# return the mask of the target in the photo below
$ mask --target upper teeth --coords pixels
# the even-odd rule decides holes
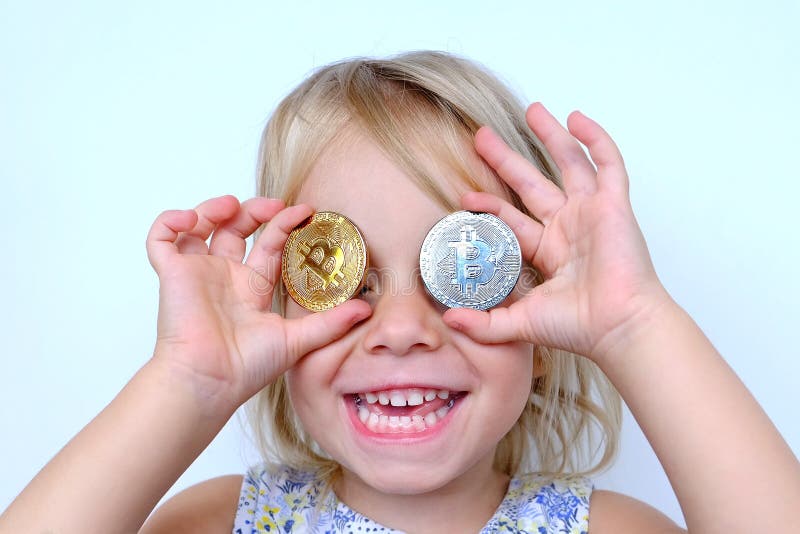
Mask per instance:
[[[438,397],[442,399],[447,399],[451,396],[451,392],[447,390],[409,388],[407,389],[401,389],[385,390],[377,392],[368,392],[360,394],[361,398],[366,400],[369,404],[373,404],[377,402],[382,405],[403,406],[415,406],[420,405],[425,401],[430,401]]]

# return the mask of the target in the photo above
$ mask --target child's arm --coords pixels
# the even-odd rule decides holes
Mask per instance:
[[[791,450],[757,402],[688,314],[670,299],[642,320],[636,331],[630,332],[606,353],[602,368],[622,395],[660,460],[677,496],[690,532],[800,532],[800,465]]]
[[[43,468],[0,518],[0,533],[28,532],[37,534],[86,533],[132,533],[137,531],[158,501],[218,433],[232,413],[229,409],[216,413],[206,408],[189,383],[166,367],[159,364],[162,355],[158,355],[138,372],[107,407],[99,414]]]
[[[463,309],[448,310],[443,317],[447,324],[484,343],[520,340],[582,354],[596,362],[614,383],[644,431],[666,471],[680,503],[690,532],[800,532],[800,465],[768,417],[689,316],[669,296],[658,279],[630,205],[627,174],[616,144],[600,126],[578,112],[570,115],[568,133],[539,103],[529,107],[526,117],[530,127],[552,155],[563,176],[563,191],[486,127],[478,131],[475,138],[476,149],[501,178],[516,191],[535,219],[494,195],[470,192],[461,199],[465,209],[493,212],[505,220],[519,237],[523,253],[547,280],[511,306],[496,308],[487,313]],[[589,148],[590,162],[575,138]],[[625,528],[625,517],[620,518],[617,532]]]
[[[147,238],[148,256],[160,279],[158,334],[154,354],[114,400],[48,463],[0,517],[1,533],[70,534],[129,534],[137,532],[158,501],[215,436],[238,407],[297,361],[302,355],[343,335],[354,323],[371,313],[368,304],[357,300],[296,320],[286,320],[270,312],[272,289],[280,278],[280,254],[289,231],[312,212],[308,205],[285,208],[279,201],[257,198],[241,204],[232,196],[208,200],[194,210],[165,212],[157,218]],[[265,228],[244,264],[245,239],[267,220]],[[214,232],[210,245],[205,242]]]

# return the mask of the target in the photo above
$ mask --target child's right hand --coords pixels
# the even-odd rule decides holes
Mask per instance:
[[[308,205],[285,207],[282,201],[257,197],[240,204],[235,197],[228,195],[204,201],[193,210],[168,210],[159,215],[151,227],[146,243],[148,257],[160,280],[160,291],[156,346],[153,361],[167,366],[193,388],[207,402],[222,410],[234,410],[261,389],[272,382],[305,354],[342,336],[356,323],[371,314],[370,306],[361,300],[354,299],[325,312],[311,313],[299,319],[286,319],[270,311],[274,287],[281,282],[281,254],[289,232],[313,212]],[[246,240],[263,222],[268,223],[243,264]]]

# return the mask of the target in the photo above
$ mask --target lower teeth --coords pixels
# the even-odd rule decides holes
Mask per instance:
[[[445,417],[454,404],[455,399],[451,398],[447,405],[443,406],[438,409],[423,416],[418,415],[408,416],[393,416],[379,415],[369,412],[369,410],[362,406],[360,402],[356,402],[358,412],[358,416],[362,423],[370,430],[377,433],[406,433],[421,432],[427,428],[431,428],[437,424],[437,422]]]

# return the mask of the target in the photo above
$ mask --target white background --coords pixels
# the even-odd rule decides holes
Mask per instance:
[[[391,4],[307,2],[301,7],[250,1],[217,6],[195,2],[0,2],[0,175],[3,193],[0,331],[0,509],[4,508],[56,452],[111,400],[152,353],[159,284],[145,257],[144,239],[152,221],[164,209],[189,208],[210,197],[230,193],[243,200],[254,195],[255,154],[260,132],[273,106],[314,67],[352,55],[382,55],[418,48],[449,49],[487,64],[528,101],[541,100],[563,121],[571,110],[580,109],[606,127],[621,147],[630,173],[632,202],[662,281],[677,301],[689,311],[759,400],[796,453],[800,450],[797,331],[798,327],[797,145],[800,120],[797,28],[800,16],[796,2],[693,2],[682,0],[656,7],[637,2],[519,2],[488,9],[485,2],[408,2]],[[633,419],[626,415],[621,461],[596,484],[643,499],[682,523],[680,509],[657,460]],[[257,456],[242,440],[235,418],[166,495],[213,476],[242,472]]]

